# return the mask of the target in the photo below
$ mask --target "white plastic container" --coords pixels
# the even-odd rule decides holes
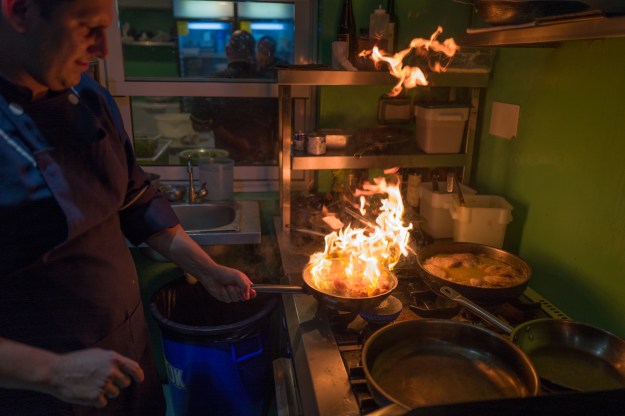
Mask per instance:
[[[464,205],[460,205],[458,199],[454,197],[452,206],[450,208],[450,213],[453,220],[453,239],[457,242],[467,242],[483,244],[498,248],[502,248],[507,226],[512,220],[511,212],[513,208],[503,197],[490,195],[469,195],[464,197]]]
[[[468,107],[430,106],[415,104],[416,135],[417,145],[426,153],[458,153],[460,152],[469,111]]]
[[[449,193],[446,189],[446,182],[439,180],[439,191],[433,191],[432,182],[422,182],[420,185],[420,215],[424,217],[427,221],[423,226],[423,230],[435,239],[451,239],[453,236],[453,222],[449,210],[453,202],[453,197],[455,193]],[[465,185],[460,184],[460,188],[464,195],[470,195],[477,194],[475,190]]]

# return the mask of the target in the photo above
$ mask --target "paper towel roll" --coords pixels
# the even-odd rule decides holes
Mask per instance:
[[[234,160],[226,158],[209,158],[205,159],[201,159],[199,163],[199,177],[201,183],[206,183],[206,187],[208,191],[206,199],[215,201],[228,200],[232,198],[233,192],[233,174]]]

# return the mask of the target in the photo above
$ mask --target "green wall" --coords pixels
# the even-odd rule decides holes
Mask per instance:
[[[508,225],[505,248],[522,256],[533,268],[531,286],[574,319],[592,323],[625,337],[625,212],[625,129],[625,39],[566,42],[555,48],[501,48],[498,52],[489,87],[485,92],[478,132],[476,168],[472,184],[480,193],[504,196],[514,206],[512,223]],[[470,8],[452,1],[414,0],[396,0],[397,15],[400,19],[399,44],[406,44],[414,37],[428,36],[439,23],[445,30],[443,38],[456,36],[464,32],[471,13]],[[335,127],[340,124],[363,124],[373,119],[376,100],[384,92],[378,88],[360,88],[355,94],[339,88],[321,90],[320,125]],[[492,101],[521,105],[518,136],[510,142],[488,134]],[[330,64],[330,45],[335,37],[341,1],[319,0],[319,62]],[[354,1],[356,20],[359,27],[368,24],[368,14],[380,2],[373,0]]]
[[[508,225],[505,247],[523,257],[533,268],[531,286],[574,319],[591,323],[625,336],[625,170],[623,162],[625,149],[625,39],[566,42],[555,48],[503,48],[499,50],[489,87],[486,92],[478,148],[477,169],[474,184],[480,193],[502,195],[514,206],[512,223]],[[492,101],[521,105],[518,136],[509,141],[488,134]]]

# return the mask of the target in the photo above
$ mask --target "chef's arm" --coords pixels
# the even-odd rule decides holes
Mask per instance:
[[[217,264],[184,230],[181,226],[177,225],[158,232],[147,239],[146,243],[152,248],[172,261],[185,271],[198,279],[211,295],[224,302],[235,302],[249,299],[255,296],[255,291],[250,288],[252,282],[244,273],[238,270]]]
[[[120,388],[128,387],[132,381],[143,382],[144,374],[138,363],[113,351],[92,348],[64,354],[59,354],[0,337],[0,388],[29,390],[52,395],[66,402],[103,408],[110,399],[117,398]]]

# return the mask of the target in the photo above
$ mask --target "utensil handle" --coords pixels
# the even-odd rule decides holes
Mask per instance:
[[[259,293],[268,293],[291,294],[307,294],[306,290],[302,286],[290,285],[266,284],[254,284],[250,287]]]
[[[458,197],[460,205],[464,205],[465,203],[463,195],[461,190],[459,181],[458,181],[457,177],[453,176],[455,182],[456,190]]]
[[[444,296],[464,306],[472,312],[487,322],[500,329],[509,335],[515,330],[510,326],[479,306],[460,294],[455,290],[447,286],[442,286],[439,290]]]
[[[289,224],[286,224],[285,227],[291,231],[298,232],[315,236],[324,237],[326,236],[326,234],[312,230],[294,227]]]

